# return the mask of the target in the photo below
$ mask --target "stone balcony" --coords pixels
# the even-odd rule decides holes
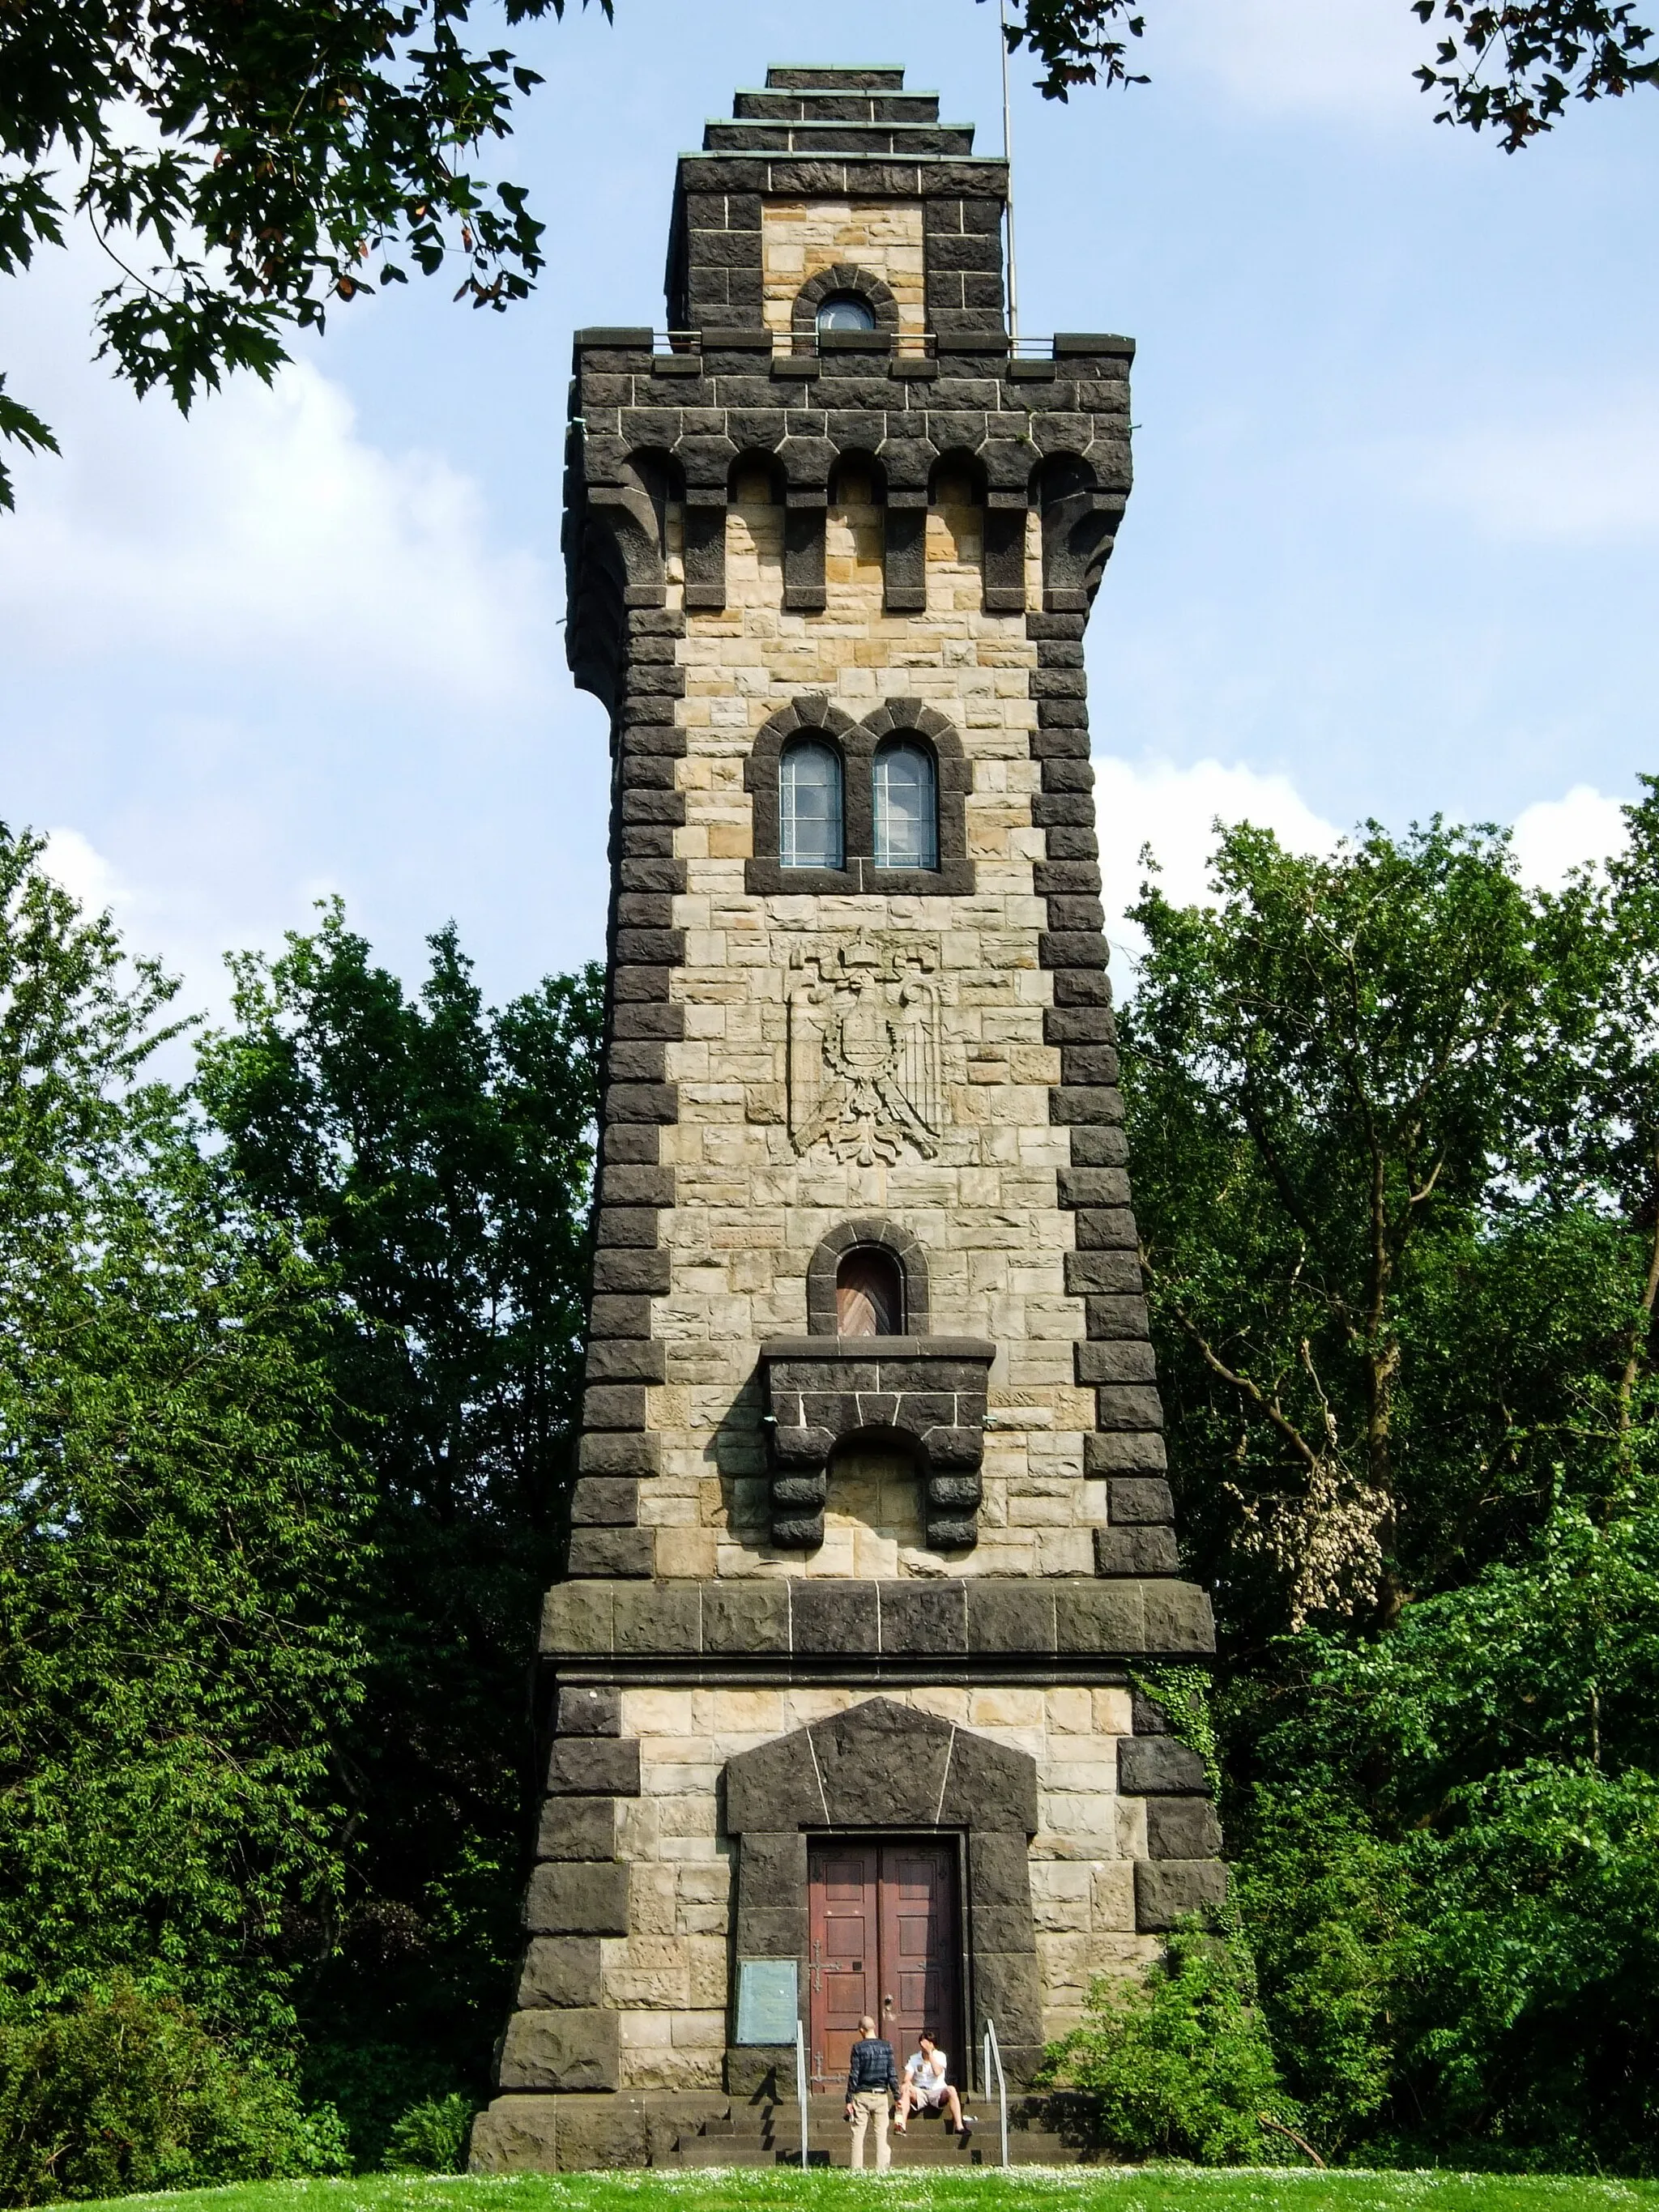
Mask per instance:
[[[940,1550],[969,1548],[976,1540],[988,1373],[996,1349],[988,1340],[962,1337],[814,1335],[770,1340],[760,1346],[762,1397],[771,1480],[772,1541],[781,1547],[810,1551],[823,1542],[829,1461],[837,1444],[853,1437],[896,1439],[918,1457],[929,1547]]]

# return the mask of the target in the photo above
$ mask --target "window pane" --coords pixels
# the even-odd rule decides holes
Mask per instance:
[[[938,866],[937,814],[934,763],[929,751],[912,741],[899,741],[879,748],[874,763],[875,860],[878,867],[934,870]]]
[[[817,313],[817,326],[819,331],[834,330],[873,331],[876,327],[876,319],[872,309],[865,301],[854,295],[834,295],[822,302]]]
[[[840,757],[831,747],[812,741],[789,748],[783,756],[780,769],[780,848],[782,866],[838,869],[843,866],[842,783]]]

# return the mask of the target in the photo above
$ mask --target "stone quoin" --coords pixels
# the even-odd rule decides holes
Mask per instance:
[[[1164,1931],[1225,1891],[1205,1769],[1139,1685],[1148,1669],[1210,1653],[1210,1606],[1181,1576],[1126,1161],[1091,793],[1082,635],[1129,491],[1128,339],[1062,334],[1037,356],[1010,346],[1002,263],[1006,171],[891,68],[775,68],[678,163],[667,264],[667,336],[630,326],[576,335],[564,523],[571,667],[612,718],[611,901],[596,1252],[568,1559],[541,1623],[546,1789],[526,1901],[523,1970],[471,2152],[477,2171],[707,2162],[795,2087],[793,2044],[738,2042],[738,1987],[796,1993],[814,2094],[837,2099],[860,2011],[905,2045],[930,2027],[973,2091],[988,2018],[1017,2090],[1081,2013],[1092,1977],[1141,1971]]]

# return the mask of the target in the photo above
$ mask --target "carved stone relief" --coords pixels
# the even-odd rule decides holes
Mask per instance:
[[[796,975],[789,997],[789,1130],[795,1150],[802,1155],[823,1143],[841,1160],[867,1165],[898,1160],[908,1146],[926,1158],[935,1156],[943,1131],[938,939],[908,932],[872,933],[802,946],[791,956]]]

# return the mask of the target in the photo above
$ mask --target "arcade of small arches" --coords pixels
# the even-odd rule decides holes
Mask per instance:
[[[617,464],[620,482],[614,493],[589,486],[589,523],[599,526],[602,556],[630,605],[665,604],[668,548],[678,538],[687,612],[726,610],[726,514],[733,508],[771,506],[782,510],[783,607],[791,612],[822,612],[826,605],[825,519],[830,506],[872,510],[880,532],[884,612],[927,611],[927,521],[929,510],[977,513],[984,611],[1011,614],[1028,611],[1026,517],[1038,515],[1042,544],[1042,612],[1086,612],[1111,549],[1124,498],[1103,488],[1094,465],[1085,454],[1053,451],[1033,459],[1029,440],[988,436],[979,447],[939,450],[925,436],[884,437],[874,447],[840,446],[827,436],[786,435],[775,448],[736,447],[728,438],[697,434],[669,449],[635,448]]]

